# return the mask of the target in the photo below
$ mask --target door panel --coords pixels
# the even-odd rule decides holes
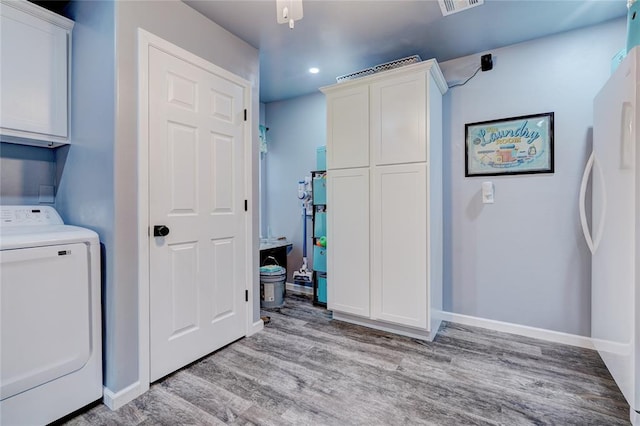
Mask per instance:
[[[234,202],[233,196],[234,192],[233,184],[234,144],[233,139],[227,136],[215,133],[211,135],[212,155],[211,181],[213,185],[213,196],[212,211],[216,213],[232,213]]]
[[[328,253],[327,275],[331,277],[331,284],[328,288],[328,309],[366,317],[370,314],[369,246],[369,168],[328,171],[327,179],[328,189],[328,205],[332,207],[327,211]]]
[[[172,338],[177,334],[182,334],[187,331],[195,331],[199,327],[198,316],[198,298],[199,298],[197,282],[197,243],[188,243],[184,244],[169,245],[171,268],[171,295],[173,295],[172,306],[173,308],[170,314],[172,321]]]
[[[209,320],[214,321],[220,319],[232,313],[235,305],[235,294],[229,286],[224,284],[228,282],[233,282],[234,278],[234,273],[233,269],[224,266],[234,264],[234,239],[220,239],[211,241],[212,247],[212,261],[213,269],[212,274],[214,278],[213,282],[214,290],[214,296],[212,299],[212,314]]]
[[[427,190],[426,164],[376,167],[374,170],[372,200],[372,268],[373,272],[372,291],[372,318],[383,320],[414,327],[427,328],[428,309],[427,290],[427,219],[426,202]]]
[[[244,87],[184,59],[149,47],[149,212],[151,225],[167,225],[171,232],[165,237],[150,237],[150,376],[153,381],[243,336],[246,329],[246,304],[243,293],[247,287],[245,271],[247,267],[244,198],[244,128]]]
[[[327,94],[327,154],[328,158],[327,167],[331,169],[337,169],[363,167],[369,166],[369,89],[367,85],[341,92],[337,94]]]
[[[426,98],[426,77],[424,73],[407,76],[400,76],[371,84],[371,144],[373,152],[373,162],[377,165],[383,165],[422,162],[427,161],[426,148],[426,119],[427,115]]]
[[[197,213],[197,194],[198,182],[196,176],[198,166],[197,161],[198,156],[197,135],[197,128],[169,122],[168,127],[169,158],[168,162],[171,190],[171,213]]]

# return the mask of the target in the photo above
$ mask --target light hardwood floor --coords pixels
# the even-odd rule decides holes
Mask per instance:
[[[331,320],[328,311],[310,305],[308,298],[290,296],[283,308],[262,312],[271,317],[263,332],[240,340],[155,383],[147,393],[114,412],[99,404],[63,421],[69,425],[205,425],[211,424],[306,425],[629,425],[629,407],[596,352],[503,333],[449,323],[444,324],[434,342],[428,343]]]

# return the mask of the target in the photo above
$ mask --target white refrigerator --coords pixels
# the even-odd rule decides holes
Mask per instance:
[[[640,121],[640,47],[635,47],[619,66],[594,100],[593,152],[586,166],[580,193],[580,209],[582,225],[587,243],[592,253],[592,315],[591,326],[593,343],[630,406],[630,418],[633,425],[640,425],[640,340],[640,146],[640,133],[637,126]],[[592,198],[590,224],[585,209],[585,194],[590,175],[592,184]]]

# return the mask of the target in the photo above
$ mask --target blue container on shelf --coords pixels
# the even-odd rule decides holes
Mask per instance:
[[[326,276],[318,275],[317,280],[317,301],[321,303],[327,303],[327,280]]]
[[[627,29],[626,52],[628,53],[634,47],[640,44],[640,0],[628,0],[628,8]]]
[[[326,170],[326,146],[322,146],[317,148],[316,157],[316,170],[318,171],[322,171]]]
[[[326,205],[326,176],[317,176],[313,178],[313,205]]]
[[[319,238],[325,236],[326,236],[326,213],[324,212],[316,212],[314,226],[314,236],[315,238]]]
[[[326,247],[314,246],[313,257],[313,270],[320,272],[327,272]]]

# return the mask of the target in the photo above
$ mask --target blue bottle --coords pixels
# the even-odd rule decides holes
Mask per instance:
[[[627,53],[634,47],[640,44],[640,1],[636,0],[628,0],[627,36],[627,40],[626,47]]]

